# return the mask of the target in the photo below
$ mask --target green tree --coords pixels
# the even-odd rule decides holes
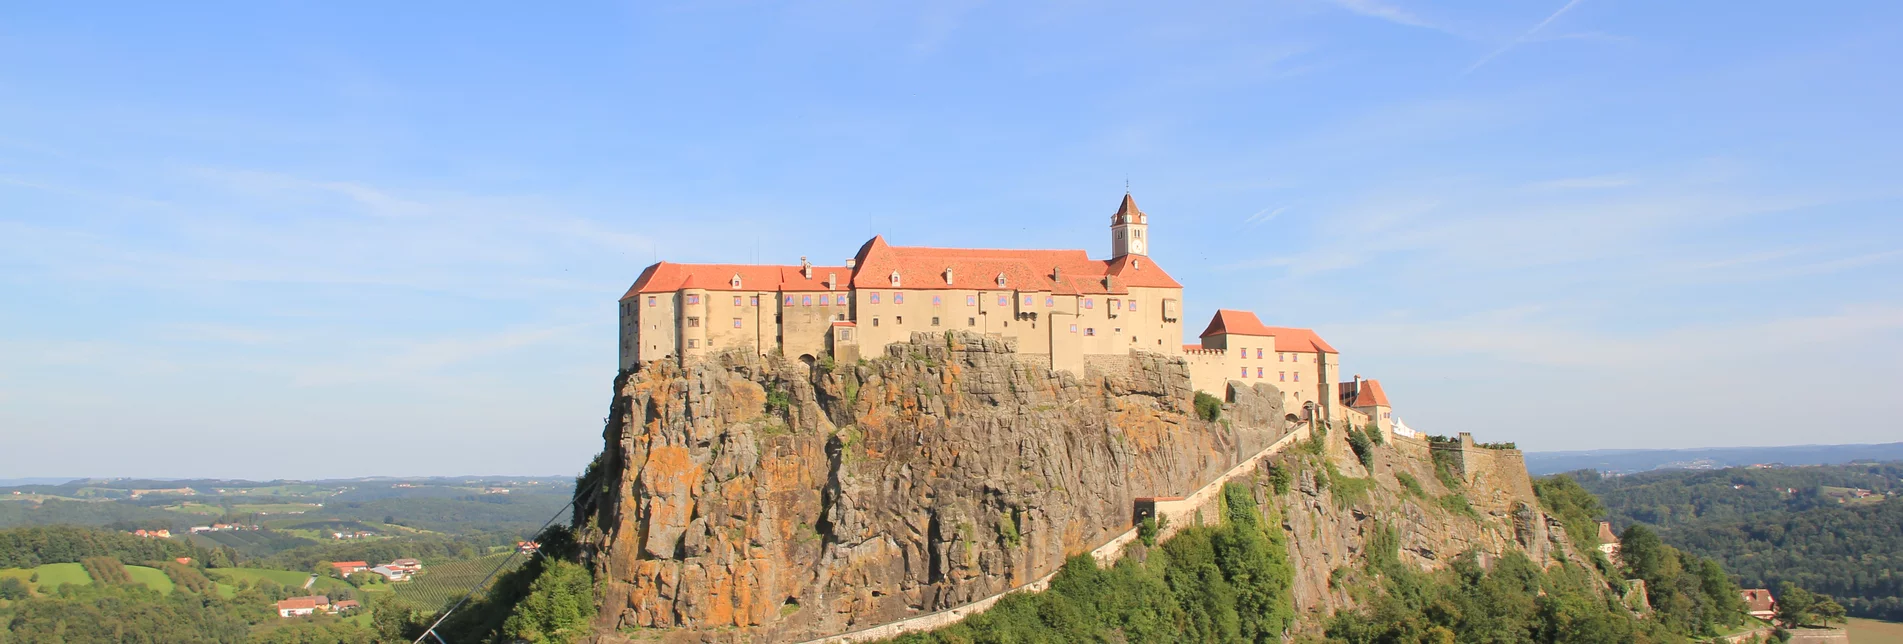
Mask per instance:
[[[1220,418],[1221,413],[1222,401],[1216,397],[1203,391],[1197,391],[1194,395],[1194,407],[1198,416],[1206,421],[1214,422]]]
[[[15,600],[27,598],[30,594],[25,583],[22,583],[20,579],[13,577],[7,577],[5,578],[0,578],[0,599],[7,600]]]
[[[537,643],[574,643],[588,633],[590,620],[595,612],[592,594],[592,577],[585,567],[566,561],[554,561],[549,564],[529,587],[529,594],[519,602],[503,625],[502,632],[515,640]]]

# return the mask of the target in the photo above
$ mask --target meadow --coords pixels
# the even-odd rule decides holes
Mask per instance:
[[[1851,618],[1846,628],[1850,636],[1850,641],[1856,644],[1903,644],[1903,623],[1857,618]]]

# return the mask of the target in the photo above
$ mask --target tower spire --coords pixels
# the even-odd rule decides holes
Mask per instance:
[[[1127,190],[1118,209],[1113,216],[1111,224],[1112,234],[1112,258],[1127,255],[1147,255],[1147,215],[1140,210],[1135,203],[1132,195]]]

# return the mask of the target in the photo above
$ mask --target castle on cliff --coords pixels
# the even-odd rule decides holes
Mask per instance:
[[[1284,393],[1285,407],[1300,419],[1325,419],[1358,427],[1373,422],[1392,432],[1391,408],[1378,382],[1358,377],[1340,382],[1339,353],[1311,329],[1267,326],[1251,311],[1217,310],[1195,345],[1181,345],[1183,286],[1148,256],[1148,218],[1127,192],[1110,220],[1111,258],[1091,260],[1085,250],[1012,250],[891,246],[877,235],[841,266],[817,266],[802,257],[799,265],[684,264],[661,261],[646,268],[619,302],[620,368],[627,371],[642,362],[664,359],[689,360],[734,349],[799,358],[810,363],[823,357],[845,362],[883,353],[885,345],[908,341],[914,332],[964,331],[1014,338],[1020,354],[1081,375],[1094,362],[1112,361],[1138,351],[1180,356],[1187,362],[1193,388],[1223,397],[1230,380],[1246,385],[1269,383]]]

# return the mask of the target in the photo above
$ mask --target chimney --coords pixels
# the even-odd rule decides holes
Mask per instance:
[[[812,269],[811,264],[807,257],[804,256],[800,257],[802,273],[806,279],[812,279]]]
[[[836,273],[828,273],[827,284],[829,290],[834,290],[837,286],[837,282]]]
[[[854,269],[856,266],[856,258],[847,258],[844,264],[846,268],[850,269]]]

